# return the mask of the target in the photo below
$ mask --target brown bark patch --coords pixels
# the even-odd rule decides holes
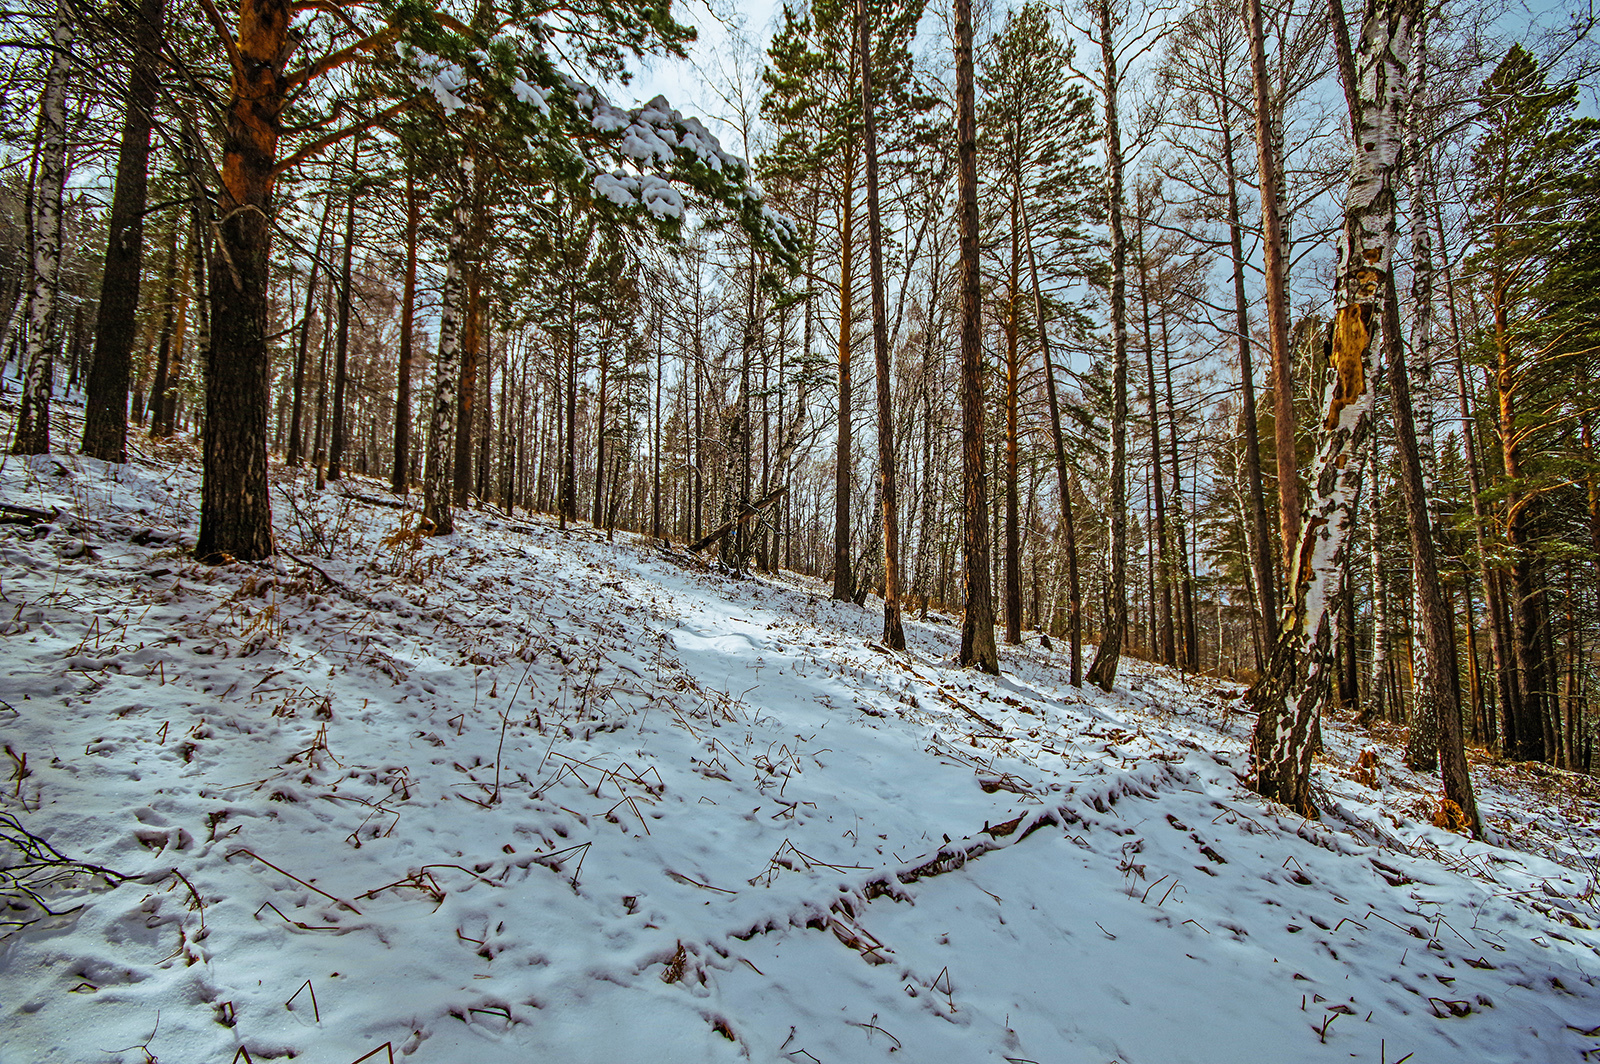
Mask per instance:
[[[1327,409],[1324,428],[1331,431],[1337,427],[1342,411],[1361,396],[1365,390],[1365,357],[1371,341],[1371,308],[1362,304],[1350,304],[1340,308],[1334,317],[1329,355],[1331,365],[1335,373],[1335,387]]]

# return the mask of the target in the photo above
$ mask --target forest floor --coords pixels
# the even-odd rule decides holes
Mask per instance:
[[[1330,719],[1314,775],[1320,822],[1264,803],[1241,786],[1250,722],[1233,685],[1128,661],[1112,694],[1069,686],[1063,648],[1003,647],[1001,679],[953,668],[958,633],[947,618],[908,623],[906,654],[877,646],[879,612],[830,601],[823,584],[797,577],[730,579],[632,536],[473,511],[455,536],[427,540],[376,484],[354,478],[319,495],[275,468],[276,561],[208,567],[190,561],[199,484],[192,448],[141,443],[138,460],[122,468],[64,455],[4,461],[0,504],[43,512],[0,526],[0,894],[0,1062],[365,1062],[910,1061],[1164,1064],[1268,1061],[1575,1062],[1600,1051],[1600,788],[1545,768],[1473,762],[1493,845],[1433,827],[1438,784],[1402,768],[1396,746]]]

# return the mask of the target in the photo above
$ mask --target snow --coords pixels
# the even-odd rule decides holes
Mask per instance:
[[[171,444],[120,468],[62,454],[0,466],[0,502],[54,512],[48,521],[0,525],[2,728],[9,753],[2,811],[72,860],[117,871],[44,888],[59,911],[0,941],[0,1059],[119,1062],[287,1059],[346,1064],[387,1043],[397,1058],[424,1061],[1190,1061],[1567,1061],[1599,1046],[1596,789],[1552,771],[1475,763],[1483,808],[1502,843],[1474,843],[1430,825],[1438,785],[1409,773],[1392,743],[1327,719],[1314,783],[1324,822],[1304,822],[1241,787],[1250,720],[1230,686],[1130,661],[1111,695],[1066,685],[1063,648],[1005,647],[998,680],[951,667],[957,634],[946,618],[908,619],[906,655],[876,647],[877,612],[830,601],[822,584],[794,576],[734,581],[634,538],[484,512],[460,514],[457,536],[419,540],[377,484],[358,479],[318,497],[278,472],[279,561],[209,568],[190,562],[198,484],[192,448]],[[1382,765],[1362,782],[1353,762],[1371,744]]]

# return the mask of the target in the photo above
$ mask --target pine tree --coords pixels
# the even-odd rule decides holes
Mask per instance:
[[[837,315],[838,414],[835,468],[833,598],[849,601],[855,599],[850,508],[853,466],[853,375],[858,195],[864,177],[863,120],[856,5],[855,0],[816,0],[803,8],[785,4],[782,23],[769,48],[762,113],[778,127],[778,141],[760,161],[763,177],[814,188],[818,213],[832,216],[838,266]],[[921,117],[934,103],[915,83],[909,47],[923,10],[922,0],[870,0],[864,14],[873,27],[872,55],[876,132],[887,181],[894,175],[893,157],[916,142],[924,132]]]
[[[1020,642],[1022,595],[1017,468],[1019,441],[1018,408],[1023,372],[1020,349],[1024,309],[1019,276],[1031,267],[1036,299],[1035,337],[1046,343],[1045,295],[1040,289],[1033,240],[1042,240],[1049,249],[1045,274],[1053,284],[1095,272],[1083,223],[1094,214],[1095,175],[1086,162],[1097,134],[1091,102],[1079,86],[1068,82],[1069,49],[1053,34],[1044,3],[1034,2],[1008,14],[1002,32],[988,42],[978,78],[985,97],[979,113],[980,161],[994,193],[989,199],[987,244],[999,248],[1009,239],[1005,315],[1006,344],[1005,589],[1006,641]],[[1058,432],[1060,420],[1053,367],[1046,366],[1047,395],[1054,408],[1052,430]],[[1063,507],[1071,508],[1063,451],[1058,449],[1057,474]]]
[[[547,177],[594,204],[672,237],[681,226],[686,194],[721,206],[791,263],[798,242],[788,221],[772,213],[748,185],[745,163],[726,153],[699,121],[683,118],[662,99],[625,111],[560,68],[551,51],[605,78],[622,74],[625,56],[657,53],[681,56],[693,32],[657,5],[631,0],[588,9],[566,33],[538,20],[527,7],[478,4],[479,24],[502,27],[495,33],[475,30],[446,11],[388,0],[354,14],[328,9],[292,30],[289,0],[241,0],[236,30],[211,19],[228,55],[230,75],[216,209],[217,240],[210,264],[212,298],[198,557],[257,559],[272,551],[266,472],[266,422],[271,354],[267,344],[267,294],[270,277],[275,184],[281,175],[344,139],[423,104],[453,114],[470,98],[496,122],[518,127],[528,154],[538,159]],[[289,99],[344,66],[386,64],[400,62],[413,87],[342,125],[344,101],[294,124],[301,129],[327,130],[286,154],[280,144]],[[328,41],[328,49],[287,66],[305,40]]]
[[[1506,754],[1519,759],[1541,760],[1553,755],[1556,671],[1542,634],[1548,623],[1548,606],[1539,555],[1540,524],[1551,494],[1568,481],[1559,464],[1542,458],[1541,451],[1559,452],[1553,428],[1571,416],[1574,382],[1589,378],[1577,368],[1588,354],[1582,340],[1584,295],[1583,269],[1593,270],[1593,260],[1571,253],[1582,246],[1580,220],[1594,213],[1593,175],[1600,166],[1600,120],[1572,116],[1577,104],[1577,86],[1550,86],[1547,73],[1523,47],[1514,45],[1478,93],[1483,133],[1471,156],[1468,234],[1474,248],[1466,266],[1488,309],[1485,340],[1495,387],[1494,423],[1503,468],[1496,494],[1509,562],[1511,646],[1518,677],[1502,726]]]

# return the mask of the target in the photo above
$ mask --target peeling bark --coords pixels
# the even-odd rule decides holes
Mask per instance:
[[[1370,427],[1377,368],[1372,336],[1391,273],[1398,230],[1395,185],[1406,70],[1411,57],[1410,37],[1418,6],[1417,0],[1369,0],[1357,61],[1360,118],[1346,198],[1336,282],[1337,309],[1326,343],[1331,370],[1311,503],[1305,515],[1290,570],[1288,601],[1293,605],[1265,673],[1250,693],[1259,715],[1252,739],[1249,786],[1307,816],[1317,815],[1310,794],[1310,764],[1318,718],[1336,668],[1336,633],[1342,569],[1363,450]]]

